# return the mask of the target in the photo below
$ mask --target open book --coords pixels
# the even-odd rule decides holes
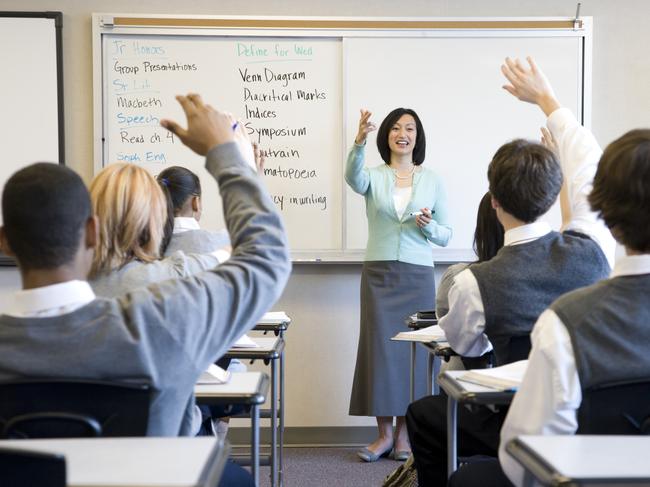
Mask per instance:
[[[268,312],[264,314],[262,318],[257,323],[270,323],[287,322],[291,321],[286,312],[282,311],[271,311],[273,312]]]
[[[197,384],[223,384],[227,383],[230,379],[230,372],[221,368],[214,364],[211,364],[206,371],[202,373],[197,382]]]
[[[458,380],[472,383],[492,388],[501,391],[508,391],[517,390],[522,381],[528,364],[528,360],[522,360],[498,367],[487,369],[483,369],[471,370],[459,376]]]
[[[444,331],[437,325],[427,327],[412,331],[402,332],[391,338],[391,340],[400,341],[407,341],[430,342],[437,341],[435,342],[446,341],[446,337]]]

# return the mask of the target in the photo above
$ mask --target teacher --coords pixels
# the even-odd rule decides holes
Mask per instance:
[[[367,134],[376,129],[369,111],[361,110],[358,132],[347,160],[345,180],[352,189],[365,197],[368,222],[368,240],[361,278],[361,311],[359,344],[349,414],[360,416],[376,416],[379,433],[378,439],[357,453],[363,461],[372,462],[393,452],[393,459],[404,460],[411,454],[404,418],[409,401],[409,348],[389,341],[391,337],[403,330],[405,318],[419,309],[434,309],[435,286],[431,243],[446,247],[453,232],[448,222],[445,193],[440,178],[431,170],[422,166],[425,156],[425,134],[419,117],[412,109],[396,108],[381,123],[377,135],[377,148],[385,164],[370,168],[363,167]],[[423,373],[416,377],[416,383],[424,393],[425,379]],[[393,417],[396,417],[396,428],[393,434]]]

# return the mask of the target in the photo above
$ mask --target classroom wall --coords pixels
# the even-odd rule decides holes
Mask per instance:
[[[77,0],[0,0],[0,10],[56,10],[64,12],[63,28],[67,163],[89,181],[92,176],[92,94],[91,13],[169,13],[222,15],[425,16],[573,16],[576,3],[563,0],[422,0],[355,2],[344,0],[284,0],[280,1],[188,0],[181,2],[166,0],[92,0],[81,2]],[[347,416],[349,395],[356,353],[359,308],[358,303],[359,265],[304,265],[296,265],[288,286],[276,309],[285,309],[295,320],[288,334],[287,357],[287,394],[286,423],[288,427],[343,426],[366,426],[374,424],[370,419]],[[604,145],[631,127],[649,126],[650,100],[647,89],[650,78],[650,65],[647,61],[647,47],[650,43],[650,3],[646,0],[582,0],[582,15],[594,16],[592,127],[599,141]],[[1,268],[0,273],[0,306],[6,307],[9,293],[18,287],[19,280],[15,269]],[[404,89],[408,91],[408,73],[404,72]],[[439,266],[436,273],[438,278],[445,266]],[[445,134],[431,134],[433,139]]]

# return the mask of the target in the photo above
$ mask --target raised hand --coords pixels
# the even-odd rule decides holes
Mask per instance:
[[[556,157],[559,157],[559,148],[556,141],[553,137],[549,130],[545,127],[541,127],[542,136],[541,139],[541,143],[555,154]]]
[[[230,114],[219,111],[203,103],[199,94],[189,94],[185,96],[178,95],[176,98],[182,107],[187,119],[187,129],[182,128],[179,124],[174,121],[166,119],[161,120],[161,126],[178,136],[182,143],[198,154],[205,156],[212,147],[235,140],[235,134],[233,130],[234,119]]]
[[[372,122],[370,120],[372,113],[362,108],[360,111],[361,114],[359,124],[358,132],[355,139],[355,143],[359,145],[364,144],[367,138],[367,134],[377,129],[376,125]]]
[[[503,86],[504,89],[520,100],[538,105],[544,112],[547,116],[561,106],[556,98],[550,83],[544,74],[537,66],[531,57],[527,57],[528,67],[524,66],[518,58],[514,60],[506,58],[505,63],[501,67],[501,71],[510,83]]]
[[[255,163],[258,174],[263,174],[263,172],[265,161],[265,157],[264,152],[260,150],[259,146],[256,142],[252,142],[252,147],[253,145]]]

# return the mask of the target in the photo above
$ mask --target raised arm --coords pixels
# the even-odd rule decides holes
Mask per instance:
[[[376,130],[376,126],[370,119],[372,113],[361,108],[361,113],[358,130],[354,144],[349,153],[346,164],[345,175],[345,179],[348,185],[356,192],[360,194],[364,194],[368,191],[370,179],[367,171],[364,167],[364,152],[368,133],[372,131]]]
[[[249,163],[245,160],[236,137],[243,137],[242,132],[234,131],[232,117],[205,105],[197,94],[178,98],[187,116],[188,129],[184,129],[174,122],[164,120],[163,126],[175,133],[186,145],[201,155],[207,155],[206,168],[217,180],[222,198],[225,221],[232,241],[233,251],[231,258],[215,269],[187,279],[166,281],[141,293],[134,293],[123,302],[127,312],[148,314],[154,317],[173,339],[186,350],[187,356],[196,366],[199,371],[225,352],[238,337],[256,324],[257,320],[273,305],[283,290],[291,269],[286,236],[279,213]],[[139,303],[138,307],[132,307],[130,302]]]
[[[569,110],[561,107],[548,80],[532,59],[528,57],[528,67],[524,67],[520,61],[507,58],[501,70],[510,83],[503,88],[521,100],[538,105],[548,118],[547,126],[557,144],[559,158],[566,184],[566,202],[568,207],[565,212],[565,217],[568,221],[565,228],[586,234],[599,244],[611,266],[614,260],[615,244],[613,237],[605,225],[591,209],[586,198],[591,191],[593,180],[602,151],[592,133],[580,124]]]

